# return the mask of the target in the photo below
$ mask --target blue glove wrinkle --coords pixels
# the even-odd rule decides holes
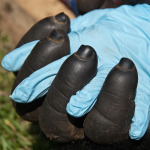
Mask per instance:
[[[91,110],[95,103],[100,90],[102,86],[105,79],[104,76],[108,76],[107,75],[111,69],[112,68],[108,68],[104,67],[105,68],[100,68],[100,70],[98,71],[96,76],[84,87],[74,95],[71,98],[68,104],[66,109],[69,115],[76,117],[81,117]]]
[[[68,35],[68,36],[70,40],[70,53],[71,55],[77,51],[77,48],[78,50],[81,45],[81,43],[79,39],[79,34],[78,33],[74,31],[75,32],[70,32]]]
[[[106,20],[108,21],[108,20],[112,22],[117,22],[117,28],[118,27],[119,23],[126,33],[132,34],[144,37],[144,39],[146,35],[150,41],[150,29],[149,31],[150,18],[148,17],[150,12],[150,6],[146,4],[142,4],[144,5],[136,5],[135,7],[126,5],[119,7],[115,10],[108,14],[107,15]],[[133,28],[133,30],[130,29],[129,26]],[[107,25],[109,25],[109,24],[107,21]]]
[[[114,9],[111,8],[107,8],[109,9],[105,9],[101,10],[101,9],[90,11],[92,12],[87,13],[76,18],[71,20],[71,24],[70,28],[71,32],[83,30],[85,28],[87,29],[88,27],[92,27],[91,26],[96,24],[100,22],[99,21],[103,19],[104,16],[108,13]]]
[[[132,120],[133,124],[132,122],[130,129],[129,134],[131,138],[131,139],[135,139],[137,140],[141,139],[144,135],[146,131],[147,127],[148,128],[150,117],[150,95],[140,95],[138,98],[137,96],[135,102],[136,106],[135,113],[133,118]],[[147,100],[147,104],[146,102]]]
[[[34,100],[43,96],[47,93],[50,86],[56,75],[64,61],[70,56],[68,55],[66,56],[65,56],[60,59],[55,61],[40,69],[36,71],[27,78],[22,81],[15,89],[10,97],[15,101],[21,103],[28,103],[33,101]]]
[[[146,4],[142,5],[136,5],[135,7],[131,6],[123,6],[118,8],[103,16],[103,19],[99,21],[99,24],[92,25],[92,26],[86,29],[84,28],[76,33],[79,36],[69,37],[72,42],[71,46],[71,50],[76,49],[77,43],[73,44],[73,41],[92,46],[96,51],[99,57],[99,63],[98,67],[105,67],[112,68],[116,64],[117,64],[122,57],[126,57],[130,59],[134,62],[136,66],[138,71],[139,81],[136,95],[135,99],[136,105],[135,114],[132,121],[133,121],[130,131],[130,137],[133,139],[140,139],[145,133],[147,129],[150,119],[150,115],[149,111],[150,101],[149,97],[150,93],[149,89],[150,69],[149,65],[150,63],[149,57],[150,49],[150,29],[149,31],[150,23],[150,17],[149,19],[150,11],[150,6]],[[81,117],[90,110],[92,105],[96,100],[97,94],[91,98],[93,96],[88,96],[95,92],[95,88],[93,92],[92,90],[94,87],[97,88],[96,91],[100,91],[101,87],[99,84],[99,86],[91,85],[90,83],[83,88],[82,90],[77,92],[77,94],[72,96],[70,101],[67,106],[67,112],[71,115],[77,117]],[[104,80],[106,76],[101,75],[102,80],[100,84],[102,85]],[[89,85],[89,91],[83,90]],[[99,43],[95,40],[98,39]],[[144,99],[142,96],[145,94]],[[87,97],[91,97],[88,100]]]
[[[16,72],[14,71],[19,71],[24,62],[32,50],[35,45],[36,45],[39,40],[35,40],[37,41],[33,41],[29,43],[25,44],[22,46],[18,48],[17,48],[5,56],[2,61],[1,64],[3,68],[9,71]]]

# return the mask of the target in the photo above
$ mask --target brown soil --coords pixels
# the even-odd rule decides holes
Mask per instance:
[[[32,16],[38,20],[47,16],[55,15],[61,12],[65,12],[70,18],[74,18],[75,17],[72,11],[66,7],[63,3],[58,0],[14,0],[23,8]]]
[[[11,48],[13,49],[21,38],[31,27],[33,25],[38,21],[44,18],[49,16],[53,16],[61,12],[63,12],[68,15],[70,19],[74,18],[75,16],[72,11],[59,0],[10,0],[0,0],[0,35],[3,34],[9,35],[8,36],[11,44]]]

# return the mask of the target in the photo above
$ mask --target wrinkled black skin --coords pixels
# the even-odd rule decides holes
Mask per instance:
[[[32,51],[25,61],[17,76],[13,86],[12,89],[12,93],[16,86],[18,85],[26,78],[30,75],[35,71],[60,58],[68,54],[69,54],[70,48],[69,38],[68,37],[66,33],[62,30],[56,30],[58,31],[53,31],[50,36],[43,39],[39,41],[33,49]],[[17,113],[24,119],[30,121],[38,121],[38,117],[40,109],[40,107],[42,104],[45,97],[38,99],[33,102],[25,104],[23,103],[18,103],[14,101],[12,101],[13,103],[13,105]],[[59,39],[55,39],[56,34],[60,35]]]
[[[108,112],[105,113],[111,117],[110,120],[116,121],[122,126],[122,129],[126,129],[124,127],[128,126],[128,121],[126,126],[126,124],[123,124],[127,121],[123,120],[123,123],[122,120],[123,118],[124,120],[127,116],[127,119],[130,123],[131,117],[129,117],[133,115],[134,105],[132,99],[133,97],[134,99],[134,95],[137,84],[137,72],[135,67],[131,72],[120,70],[117,66],[114,68],[113,68],[109,75],[106,79],[105,83],[101,92],[103,93],[106,90],[110,90],[112,87],[115,88],[112,92],[117,95],[120,96],[121,96],[119,92],[118,94],[118,91],[124,94],[125,94],[123,98],[121,98],[121,101],[124,106],[122,107],[125,107],[130,110],[131,107],[131,111],[127,112],[123,111],[122,113],[120,109],[121,108],[116,109],[117,113],[117,121],[116,119],[116,118],[113,118],[113,113],[111,114],[107,114]],[[120,139],[124,141],[118,142],[121,140],[116,136],[115,138],[119,141],[114,141],[113,138],[114,138],[113,136],[110,143],[116,142],[113,144],[97,144],[91,141],[90,141],[86,136],[84,140],[78,140],[68,144],[58,144],[57,142],[57,146],[56,149],[63,149],[65,146],[65,149],[78,150],[76,149],[87,150],[135,150],[149,150],[150,148],[150,143],[149,145],[150,139],[150,124],[149,127],[144,137],[140,140],[134,140],[128,139],[126,140]],[[128,90],[125,84],[125,89],[121,84],[119,87],[116,86],[116,81],[118,74],[120,77],[120,75],[124,77],[122,78],[126,78],[124,81],[126,80],[126,83],[127,85],[130,80],[129,90]],[[131,105],[127,108],[124,102],[129,100]],[[111,107],[113,106],[106,103],[109,101],[102,101],[103,105],[108,105],[106,106]],[[126,134],[125,138],[128,137],[129,131],[129,127],[127,127]],[[112,85],[108,87],[108,83],[112,80]],[[94,123],[93,129],[94,129],[97,131],[100,126],[96,129],[95,128],[96,123],[95,125]],[[47,118],[46,118],[42,120],[45,121],[46,121],[46,125],[47,123]],[[91,117],[95,118],[96,113]],[[112,95],[110,95],[111,98],[113,99]],[[92,120],[88,120],[93,123]],[[47,102],[47,107],[49,107],[48,104]],[[121,115],[122,118],[118,117]],[[118,88],[119,89],[117,91],[116,88]],[[104,95],[106,94],[108,93],[104,93]],[[56,118],[56,122],[58,121]],[[117,102],[116,100],[115,104]],[[126,92],[128,93],[123,93]],[[103,119],[102,122],[103,124]],[[111,131],[110,134],[111,136]],[[92,132],[91,135],[93,134]]]
[[[89,139],[90,139],[94,142],[100,144],[107,144],[114,143],[125,140],[129,138],[129,132],[132,116],[133,118],[135,106],[134,102],[134,98],[137,86],[138,78],[137,71],[135,66],[132,61],[126,58],[122,58],[119,64],[114,67],[109,73],[104,83],[96,103],[94,107],[89,113],[86,118],[84,122],[84,129],[85,133]]]
[[[147,132],[144,137],[140,140],[127,140],[120,142],[118,142],[114,144],[107,144],[103,145],[101,144],[97,144],[93,142],[86,138],[84,140],[74,141],[73,143],[60,145],[57,146],[56,149],[63,150],[62,147],[66,146],[65,147],[65,149],[72,150],[79,150],[77,149],[82,150],[149,150],[150,148],[150,143],[149,145],[150,139],[150,125],[149,128]]]
[[[97,56],[95,51],[91,47],[92,54],[87,58],[88,57],[85,58],[81,57],[80,52],[81,52],[83,47],[79,47],[81,48],[74,54],[69,57],[64,63],[61,67],[59,71],[48,92],[44,102],[42,106],[40,115],[39,119],[39,123],[42,130],[45,134],[45,135],[51,139],[55,140],[58,142],[69,142],[73,140],[79,139],[83,139],[84,137],[84,133],[82,128],[79,128],[69,122],[66,111],[66,106],[71,96],[76,94],[76,92],[82,88],[96,75],[97,69]]]
[[[40,40],[46,37],[48,37],[53,30],[62,30],[66,32],[67,33],[69,32],[70,28],[70,21],[67,15],[66,15],[62,13],[61,13],[57,15],[53,17],[53,16],[45,18],[41,20],[32,26],[27,33],[23,36],[19,42],[16,47],[17,48],[21,46],[22,46],[22,45],[35,40]],[[57,19],[56,18],[58,17],[55,17],[59,15],[61,14],[65,15],[65,20],[61,21]]]

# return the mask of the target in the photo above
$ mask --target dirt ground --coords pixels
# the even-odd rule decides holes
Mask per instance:
[[[59,0],[10,0],[0,0],[0,34],[4,34],[8,35],[9,39],[11,42],[12,47],[10,48],[14,48],[21,38],[29,29],[32,25],[33,25],[38,21],[44,18],[49,16],[53,16],[61,12],[63,12],[68,15],[70,19],[74,18],[75,16],[73,12],[63,3]]]
[[[38,20],[47,16],[56,15],[58,13],[62,12],[62,11],[66,13],[70,18],[74,18],[75,17],[72,11],[65,6],[62,2],[59,1],[61,0],[14,0],[23,8],[32,16]]]

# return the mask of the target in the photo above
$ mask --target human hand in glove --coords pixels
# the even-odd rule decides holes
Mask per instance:
[[[150,67],[149,68],[150,61],[149,57],[150,45],[150,29],[149,31],[150,23],[150,6],[145,4],[142,5],[130,6],[122,6],[116,9],[96,10],[79,17],[71,21],[71,30],[69,34],[68,34],[70,42],[70,54],[75,53],[78,48],[82,45],[90,45],[95,49],[98,56],[98,60],[97,75],[93,78],[89,84],[88,84],[74,95],[71,98],[66,108],[68,114],[75,117],[80,117],[86,114],[91,110],[95,103],[99,94],[106,77],[111,69],[119,62],[122,57],[130,58],[134,63],[137,69],[138,73],[138,84],[136,93],[135,98],[135,111],[130,130],[129,134],[132,139],[140,139],[145,133],[148,127],[150,119],[150,97],[149,99],[150,91],[149,83]],[[68,56],[63,57],[36,71],[27,78],[22,81],[16,88],[10,97],[15,101],[21,103],[27,103],[31,102],[47,93],[48,89],[57,73],[63,63],[70,55],[66,55]],[[2,62],[2,66],[7,70],[12,71],[17,71],[20,69],[26,58],[26,57],[22,56],[22,52],[23,50],[27,57],[33,48],[36,45],[38,41],[33,41],[22,46],[13,51],[4,57]],[[21,58],[18,60],[15,58]]]

